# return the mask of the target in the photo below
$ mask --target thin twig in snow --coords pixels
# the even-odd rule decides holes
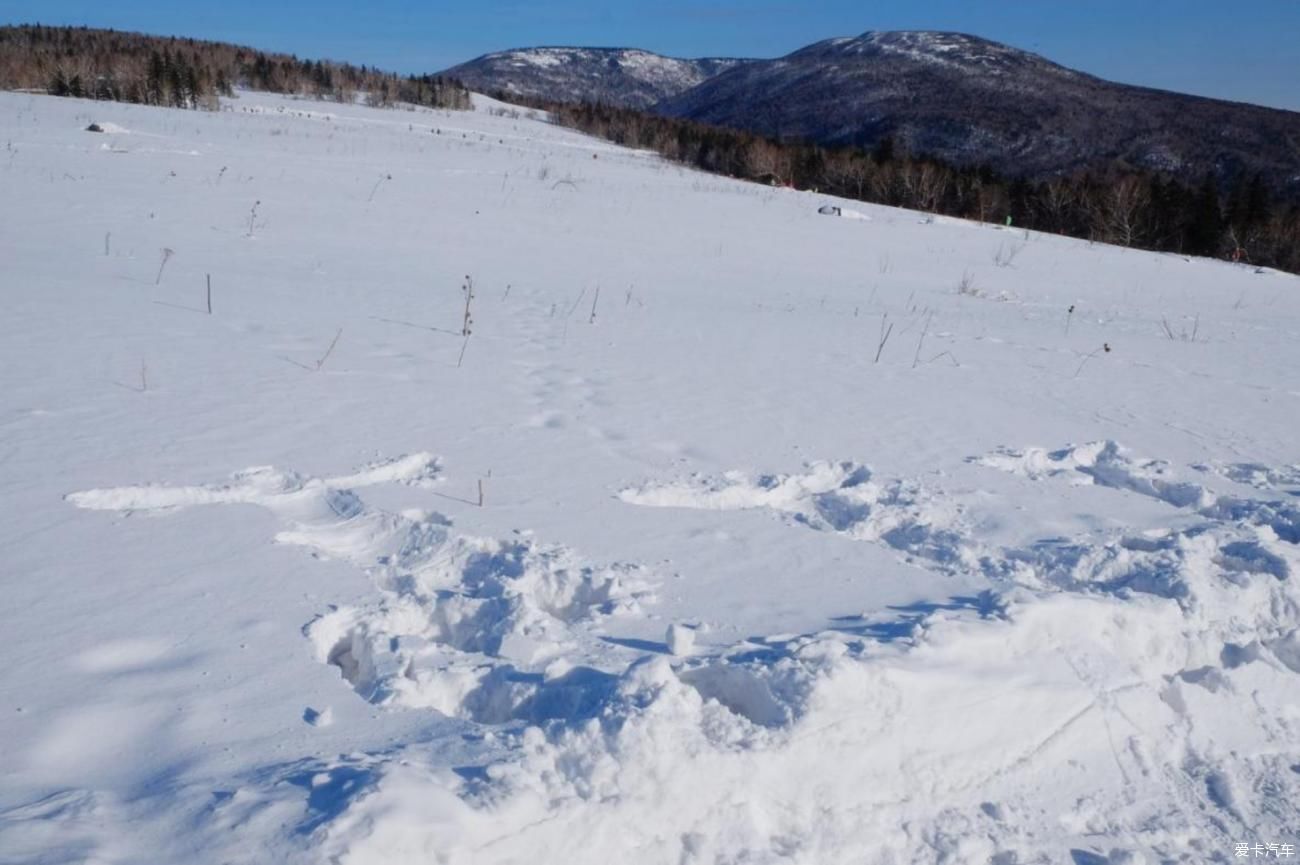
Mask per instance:
[[[319,371],[330,356],[341,337],[342,328],[339,328],[334,338],[329,345],[326,351],[322,357],[316,361],[316,370]]]
[[[386,180],[391,180],[391,174],[384,174],[386,175],[381,175],[374,185],[367,200],[368,202],[372,202],[380,185]]]
[[[429,326],[407,321],[393,319],[371,315],[370,319],[392,324],[394,324],[451,335],[459,336],[463,336],[463,332],[459,331]]]
[[[465,296],[465,304],[463,318],[461,335],[466,337],[470,336],[472,323],[471,306],[474,296],[474,290],[471,276],[466,275],[464,284],[462,290]]]
[[[888,327],[886,327],[888,320],[888,312],[882,316],[881,327],[881,333],[876,354],[875,355],[874,363],[878,363],[884,348],[893,330],[893,323],[888,323]]]
[[[950,351],[945,351],[929,359],[926,363],[929,364],[945,356],[950,359],[954,367],[959,367],[960,365],[958,361]]]
[[[914,356],[913,369],[918,365],[925,337],[926,337],[932,316],[930,313],[926,318],[923,329],[919,337],[916,352]]]
[[[1076,378],[1080,375],[1087,362],[1098,355],[1104,353],[1108,353],[1112,350],[1108,343],[1104,343],[1102,347],[1092,352],[1083,358],[1074,376]]]
[[[161,277],[166,264],[175,252],[169,248],[164,248],[161,250],[162,254],[162,258],[155,282],[155,285],[160,284]]]
[[[581,291],[578,297],[574,302],[566,315],[566,318],[572,316],[572,315],[585,296],[586,288],[584,287]]]

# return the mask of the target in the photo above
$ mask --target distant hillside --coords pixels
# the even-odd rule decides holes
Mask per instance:
[[[457,81],[435,76],[401,77],[372,68],[330,61],[314,61],[225,43],[86,28],[25,25],[0,27],[0,90],[41,90],[54,95],[189,108],[214,108],[219,95],[231,95],[235,87],[350,102],[362,94],[369,104],[380,106],[401,102],[444,108],[469,108],[469,92]]]
[[[685,92],[662,100],[654,109],[660,113],[787,138],[800,138],[828,145],[850,144],[871,147],[888,138],[909,150],[962,165],[988,165],[1004,175],[1038,179],[1104,164],[1156,169],[1190,180],[1212,171],[1221,181],[1261,173],[1273,187],[1300,191],[1300,114],[1114,83],[1062,67],[1034,54],[968,35],[931,32],[869,32],[859,37],[829,39],[775,60],[757,61],[726,71]]]
[[[601,102],[622,107],[646,108],[698,85],[709,78],[748,62],[740,59],[678,59],[633,49],[577,48],[552,47],[511,50],[486,55],[446,70],[440,74],[458,79],[474,90],[499,91],[525,97],[567,102]]]
[[[1273,190],[1300,198],[1300,114],[1115,83],[1063,67],[1033,53],[961,33],[918,32],[869,32],[858,37],[825,40],[775,60],[678,60],[632,49],[538,48],[499,52],[445,71],[473,88],[556,102],[599,102],[822,145],[874,148],[887,141],[907,152],[935,157],[959,166],[988,166],[1004,176],[1041,180],[1078,171],[1117,167],[1156,170],[1198,183],[1209,172],[1227,187],[1259,173]]]

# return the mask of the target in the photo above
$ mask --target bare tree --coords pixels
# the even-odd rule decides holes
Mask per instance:
[[[1128,176],[1107,183],[1090,203],[1090,214],[1095,238],[1104,242],[1131,246],[1138,242],[1144,234],[1146,217],[1150,202],[1150,194],[1146,184],[1139,178]]]

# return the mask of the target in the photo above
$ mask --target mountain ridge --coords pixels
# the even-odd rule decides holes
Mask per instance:
[[[1222,183],[1259,173],[1272,187],[1300,193],[1300,113],[1111,81],[1061,65],[1039,54],[969,34],[943,31],[868,31],[856,37],[833,37],[769,60],[735,60],[709,74],[708,67],[691,67],[702,79],[692,85],[679,75],[663,96],[647,104],[645,86],[628,99],[595,62],[609,64],[608,52],[636,53],[636,49],[522,49],[500,52],[445,71],[476,87],[563,102],[600,101],[785,139],[805,140],[828,146],[876,147],[887,138],[911,152],[966,166],[987,166],[1004,175],[1035,180],[1114,165],[1165,172],[1192,181],[1213,173]],[[484,59],[514,57],[545,51],[557,52],[544,75],[529,75],[529,64],[483,63]]]
[[[737,65],[752,61],[742,58],[710,57],[692,59],[671,57],[636,48],[624,47],[536,46],[490,53],[450,68],[446,73],[463,81],[467,86],[499,91],[523,97],[552,99],[556,101],[602,101],[626,107],[648,109],[659,101],[693,87]]]

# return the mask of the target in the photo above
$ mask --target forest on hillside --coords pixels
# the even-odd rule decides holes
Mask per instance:
[[[401,102],[442,109],[468,109],[469,93],[458,81],[434,76],[400,76],[368,67],[330,61],[308,60],[224,43],[87,28],[26,25],[0,27],[0,89],[41,91],[56,95],[174,107],[216,109],[219,96],[232,96],[236,88],[300,95],[349,103],[361,96],[368,105],[387,106]]]
[[[629,147],[653,150],[668,159],[710,172],[748,180],[822,192],[840,197],[946,215],[1025,228],[1125,246],[1224,259],[1300,273],[1300,204],[1276,194],[1257,174],[1222,190],[1213,175],[1194,186],[1155,171],[1112,164],[1039,182],[1005,178],[988,168],[957,167],[926,155],[906,153],[887,138],[871,151],[851,147],[830,149],[810,143],[772,139],[752,133],[595,103],[557,104],[527,100],[532,107],[547,109],[556,122]],[[499,98],[520,102],[519,97],[503,92]]]

